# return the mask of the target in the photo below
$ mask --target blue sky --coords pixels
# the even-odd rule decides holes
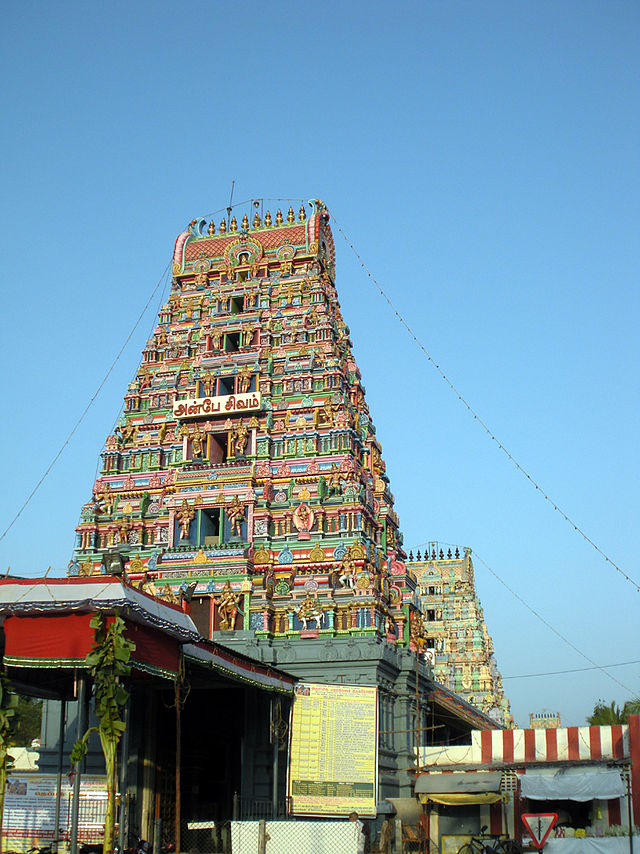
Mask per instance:
[[[2,113],[0,237],[4,270],[0,344],[5,368],[0,532],[4,531],[61,447],[130,333],[170,258],[175,237],[192,218],[225,208],[233,179],[236,198],[322,198],[333,212],[340,298],[384,452],[407,549],[433,541],[471,546],[476,557],[476,584],[516,718],[524,726],[531,710],[559,710],[567,724],[582,723],[598,698],[621,701],[640,693],[639,592],[594,551],[507,461],[440,378],[368,279],[335,225],[337,221],[424,346],[492,431],[562,509],[638,584],[638,364],[639,6],[631,2],[504,2],[274,3],[25,3],[5,5],[0,56]],[[0,569],[26,575],[65,571],[80,507],[90,496],[98,458],[154,322],[158,294],[85,418],[35,497],[0,543]],[[529,675],[591,666],[503,586],[478,558],[589,659],[603,665],[637,661],[609,671],[622,685],[596,670],[542,677]]]

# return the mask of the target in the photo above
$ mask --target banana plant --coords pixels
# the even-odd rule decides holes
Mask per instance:
[[[114,621],[108,622],[103,612],[98,612],[89,624],[94,630],[94,643],[85,660],[86,669],[93,681],[97,727],[90,727],[74,746],[71,755],[72,764],[78,763],[87,754],[89,737],[94,730],[98,732],[105,761],[107,780],[107,801],[103,853],[112,854],[114,846],[115,813],[117,781],[117,767],[116,756],[117,746],[126,728],[122,715],[129,696],[121,681],[131,671],[130,660],[136,644],[125,637],[125,622],[116,612]]]

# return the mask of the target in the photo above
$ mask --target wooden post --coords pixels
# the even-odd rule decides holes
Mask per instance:
[[[266,830],[266,821],[261,819],[259,823],[258,834],[258,854],[266,854],[266,844],[270,837]]]
[[[393,839],[393,846],[392,848],[393,854],[402,854],[403,847],[402,842],[402,821],[399,819],[395,819],[394,823],[395,831]]]
[[[145,736],[143,766],[143,779],[141,813],[141,823],[140,834],[143,839],[151,840],[153,832],[153,822],[155,815],[155,808],[156,756],[156,745],[157,707],[158,697],[154,691],[150,691],[145,695],[148,700],[145,710]]]

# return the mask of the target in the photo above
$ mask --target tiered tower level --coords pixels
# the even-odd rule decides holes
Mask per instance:
[[[433,675],[436,680],[502,725],[514,726],[509,701],[505,695],[501,675],[498,669],[492,640],[484,620],[483,610],[475,588],[474,570],[470,548],[444,547],[431,542],[423,554],[410,552],[407,565],[417,585],[426,636],[425,652],[433,667]]]
[[[92,500],[83,507],[70,574],[102,573],[114,551],[122,554],[129,580],[172,600],[183,590],[192,595],[191,612],[203,634],[248,632],[265,637],[372,635],[403,647],[424,643],[413,579],[406,572],[393,496],[335,287],[335,251],[326,207],[316,200],[308,217],[305,210],[261,214],[259,205],[252,207],[252,222],[194,220],[175,242],[171,291],[124,402],[124,409],[114,434],[107,437]]]

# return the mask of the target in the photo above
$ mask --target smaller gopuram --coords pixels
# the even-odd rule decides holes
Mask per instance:
[[[503,726],[514,726],[509,701],[505,695],[494,652],[493,643],[484,620],[483,610],[475,589],[474,571],[470,548],[442,547],[437,543],[430,543],[423,554],[410,552],[407,567],[417,586],[425,629],[427,654],[432,662],[434,679]]]
[[[543,711],[529,714],[529,727],[532,729],[558,729],[562,726],[561,721],[561,717],[559,712],[550,712],[545,710]]]

